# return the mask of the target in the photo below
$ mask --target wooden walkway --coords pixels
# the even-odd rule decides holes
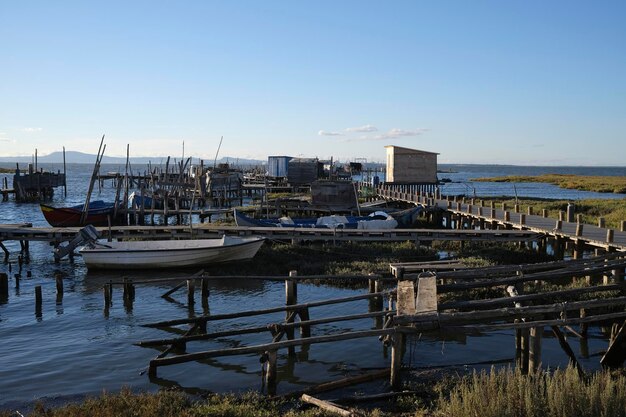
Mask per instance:
[[[609,250],[626,251],[626,232],[593,225],[554,219],[535,214],[521,213],[510,210],[480,206],[464,201],[453,201],[448,198],[430,198],[425,195],[387,190],[379,187],[376,192],[381,196],[389,200],[401,201],[431,208],[435,207],[445,211],[455,216],[457,220],[453,220],[457,224],[459,217],[471,218],[481,225],[490,225],[492,229],[499,227],[507,229],[528,230],[558,238],[567,239],[575,242]]]
[[[224,235],[237,236],[262,236],[272,240],[309,241],[379,241],[383,242],[404,241],[420,242],[441,241],[491,241],[514,242],[531,241],[540,237],[536,232],[525,230],[460,230],[426,229],[361,230],[353,229],[329,229],[307,228],[218,226],[207,224],[200,224],[192,227],[186,226],[118,226],[109,228],[103,227],[97,228],[102,237],[120,240],[131,239],[166,239],[173,238],[188,239],[192,238],[197,239],[219,238]],[[79,227],[56,228],[30,227],[26,225],[0,225],[0,241],[45,241],[57,244],[74,239],[79,231]]]

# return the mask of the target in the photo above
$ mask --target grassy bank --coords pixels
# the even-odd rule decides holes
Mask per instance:
[[[492,177],[472,179],[472,181],[483,182],[509,182],[513,183],[526,182],[537,182],[554,184],[562,188],[605,193],[626,193],[626,177],[610,176],[588,176],[565,174],[546,174],[537,176],[514,176]]]
[[[600,371],[581,380],[574,369],[569,369],[525,375],[510,368],[477,373],[463,377],[456,376],[446,377],[438,381],[408,381],[407,388],[415,390],[421,394],[368,406],[362,405],[355,409],[362,416],[466,417],[530,417],[534,416],[561,417],[626,417],[626,374]],[[38,403],[29,415],[49,417],[76,417],[80,416],[103,417],[131,416],[136,417],[214,417],[218,416],[241,417],[255,416],[260,417],[280,416],[303,417],[330,415],[304,405],[296,400],[270,400],[257,394],[251,393],[239,396],[231,395],[212,395],[199,399],[193,399],[183,393],[174,391],[163,391],[153,394],[135,394],[126,389],[118,394],[103,394],[99,397],[89,398],[80,403],[51,408]],[[0,413],[0,417],[18,415],[6,411]]]
[[[15,170],[13,169],[6,168],[0,167],[0,174],[10,173],[14,173]]]

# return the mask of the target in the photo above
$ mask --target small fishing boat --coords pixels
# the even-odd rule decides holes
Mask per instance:
[[[170,240],[140,241],[108,242],[104,243],[92,242],[79,250],[87,267],[91,269],[154,269],[197,266],[227,262],[247,260],[253,258],[262,245],[265,239],[261,237],[238,237],[224,236],[220,239]]]
[[[80,221],[84,205],[79,205],[67,207],[55,207],[43,204],[39,205],[46,221],[53,227],[74,227],[81,226],[87,224],[91,224],[95,226],[107,226],[110,217],[113,223],[114,203],[109,203],[99,200],[89,202],[88,210],[83,224]]]
[[[365,229],[393,229],[397,227],[398,223],[393,217],[386,213],[382,212],[375,212],[367,216],[348,216],[338,215],[324,216],[317,218],[312,218],[292,219],[288,217],[284,217],[276,219],[257,219],[247,216],[237,209],[234,209],[234,216],[237,226],[256,227],[285,227],[308,228],[328,228]]]
[[[142,206],[145,210],[155,208],[153,209],[162,210],[164,207],[164,202],[162,198],[155,194],[151,195],[142,195],[136,192],[134,192],[129,195],[130,208],[141,210]]]

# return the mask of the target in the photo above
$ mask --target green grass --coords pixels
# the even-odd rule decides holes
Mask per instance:
[[[511,182],[515,183],[522,182],[537,182],[554,184],[562,188],[605,193],[626,193],[626,177],[622,176],[587,176],[567,174],[546,174],[537,176],[514,176],[492,177],[472,179],[472,181],[483,182]]]
[[[0,174],[9,173],[14,173],[15,171],[16,170],[12,169],[0,167]]]

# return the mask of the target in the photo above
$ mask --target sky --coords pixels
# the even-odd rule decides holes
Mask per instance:
[[[538,1],[422,0],[210,1],[34,1],[0,0],[0,157],[51,153],[63,149],[95,154],[104,134],[107,156],[125,156],[128,144],[131,156],[182,156],[213,159],[223,136],[219,156],[263,159],[272,154],[342,160],[384,161],[386,144],[440,153],[438,162],[534,165],[626,165],[626,1]]]

